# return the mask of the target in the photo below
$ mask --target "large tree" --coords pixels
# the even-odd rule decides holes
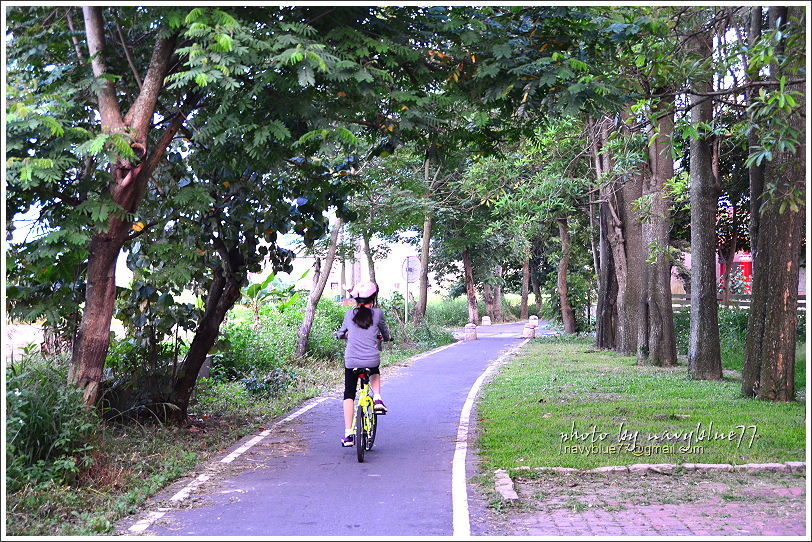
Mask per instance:
[[[797,307],[799,265],[804,229],[806,153],[804,107],[806,98],[802,83],[785,84],[801,75],[805,67],[804,32],[806,20],[805,9],[773,7],[768,12],[768,29],[753,52],[770,59],[770,76],[780,84],[766,92],[762,90],[749,109],[759,145],[751,148],[750,164],[764,164],[764,192],[752,195],[759,200],[752,220],[758,220],[751,307],[748,325],[741,393],[769,400],[795,401],[795,357],[797,330]]]
[[[695,379],[722,379],[722,367],[719,336],[716,276],[716,235],[715,228],[719,187],[713,172],[713,135],[712,131],[713,113],[713,102],[707,94],[713,90],[712,72],[706,68],[693,76],[691,104],[690,171],[691,232],[691,289],[690,332],[688,348],[689,375]],[[699,27],[692,38],[694,52],[700,66],[712,57],[713,29]]]
[[[349,7],[337,11],[320,8],[92,8],[85,9],[85,33],[76,33],[72,9],[15,8],[10,17],[13,92],[8,93],[13,150],[9,155],[11,216],[38,204],[49,239],[19,249],[44,260],[53,253],[47,245],[67,240],[86,260],[87,285],[82,320],[74,343],[71,380],[84,389],[87,404],[95,402],[107,350],[115,293],[115,264],[122,247],[138,235],[144,243],[153,227],[165,227],[174,213],[165,205],[160,216],[139,213],[139,206],[165,153],[179,144],[176,135],[182,134],[193,143],[180,154],[175,152],[174,180],[178,187],[214,185],[198,203],[216,206],[202,220],[212,228],[199,231],[219,256],[211,291],[207,295],[216,311],[204,311],[189,363],[181,379],[192,382],[222,319],[236,298],[247,271],[266,253],[275,253],[276,234],[288,230],[316,237],[324,230],[321,212],[348,193],[340,175],[325,184],[335,170],[306,162],[323,149],[352,147],[357,138],[347,126],[362,128],[386,143],[392,130],[387,120],[398,110],[400,123],[407,122],[408,105],[411,87],[443,75],[442,70],[426,65],[421,47],[410,40],[415,21],[406,15],[396,26],[384,12],[370,18],[370,8]],[[260,179],[271,184],[250,218],[237,222],[232,204],[249,205],[253,197],[236,200],[243,187]],[[41,95],[31,93],[45,69],[54,73]],[[257,241],[264,235],[273,248],[263,253]],[[278,270],[287,266],[287,255],[273,259]],[[104,43],[116,43],[121,54],[114,55]],[[80,213],[71,213],[62,202],[70,202]],[[395,89],[406,90],[393,100],[390,95]],[[158,123],[158,136],[148,129]],[[294,178],[307,181],[284,184]],[[217,229],[227,227],[228,237]],[[85,235],[88,222],[94,229]]]
[[[9,30],[13,38],[9,44],[15,85],[9,94],[9,109],[13,112],[11,133],[24,137],[28,127],[29,141],[36,141],[37,123],[31,124],[27,118],[35,108],[52,117],[47,123],[51,128],[45,146],[16,141],[9,158],[11,214],[35,206],[51,238],[72,236],[72,244],[82,245],[81,237],[87,238],[85,304],[73,345],[73,358],[68,380],[83,389],[86,403],[95,403],[109,340],[110,323],[115,299],[115,265],[121,249],[132,230],[132,218],[144,194],[149,179],[192,108],[201,100],[200,92],[179,92],[163,97],[165,77],[178,67],[176,48],[182,44],[182,18],[177,9],[149,8],[137,17],[134,12],[122,13],[114,25],[106,19],[100,6],[83,7],[81,19],[75,8],[13,8],[9,13]],[[30,93],[43,69],[56,75],[37,93]],[[48,211],[58,203],[71,205],[77,213]],[[152,130],[156,113],[161,117],[157,132]],[[90,235],[79,233],[91,222]],[[127,38],[137,32],[142,38],[136,41]],[[80,215],[89,212],[90,221]],[[167,18],[176,22],[170,27]]]

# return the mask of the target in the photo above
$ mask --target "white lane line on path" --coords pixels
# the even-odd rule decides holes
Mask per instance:
[[[468,502],[466,468],[466,461],[469,421],[475,398],[486,378],[509,356],[526,344],[531,339],[527,338],[520,343],[503,354],[489,365],[474,383],[468,395],[461,411],[456,442],[456,447],[452,463],[452,487],[453,537],[470,537],[470,522]]]
[[[294,419],[320,404],[332,396],[328,395],[318,398],[300,408],[276,423],[272,427],[261,432],[248,441],[218,462],[226,464],[232,462],[271,433],[277,427]],[[137,533],[145,531],[156,521],[164,516],[171,509],[167,508],[160,508],[155,511],[148,512],[146,517],[129,527],[128,532]],[[210,478],[210,476],[203,474],[193,480],[168,500],[175,502],[180,501],[188,497],[195,488]],[[455,342],[410,358],[412,362],[418,360],[460,343]]]
[[[296,418],[330,398],[330,396],[322,396],[305,405],[284,418],[273,424],[272,427],[261,432],[218,462],[226,464],[230,463],[254,446],[271,433],[275,428]],[[139,533],[144,531],[148,528],[156,521],[164,516],[171,509],[165,508],[159,508],[157,511],[149,512],[146,517],[128,528],[128,532]],[[170,498],[169,500],[173,502],[179,502],[189,497],[192,491],[212,477],[206,474],[201,474]]]

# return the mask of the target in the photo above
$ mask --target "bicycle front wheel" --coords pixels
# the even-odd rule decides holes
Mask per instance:
[[[364,429],[364,411],[362,406],[358,405],[356,410],[355,423],[355,447],[356,449],[358,462],[363,462],[366,449],[367,449],[367,435]]]

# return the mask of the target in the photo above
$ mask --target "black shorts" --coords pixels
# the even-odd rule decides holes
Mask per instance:
[[[358,374],[354,373],[354,368],[345,368],[345,378],[344,399],[355,399],[358,379]],[[379,367],[366,368],[368,376],[380,374],[380,370]]]

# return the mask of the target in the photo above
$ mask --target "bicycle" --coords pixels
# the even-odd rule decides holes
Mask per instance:
[[[370,376],[367,369],[361,368],[356,368],[352,371],[359,376],[360,388],[352,422],[354,440],[358,462],[364,462],[365,452],[372,449],[375,441],[377,429],[377,419],[378,415],[374,409],[374,404],[369,381]]]

